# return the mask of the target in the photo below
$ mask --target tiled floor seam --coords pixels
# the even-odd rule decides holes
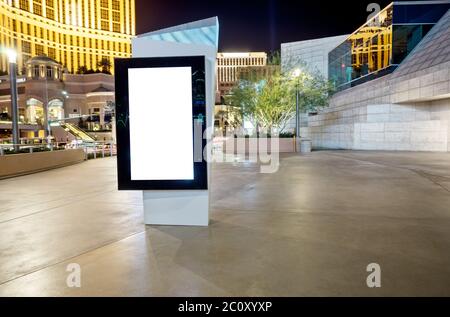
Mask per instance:
[[[107,247],[111,245],[122,241],[146,232],[147,230],[146,228],[145,230],[138,232],[136,232],[122,238],[121,238],[107,242],[104,244],[94,247],[91,249],[85,251],[77,255],[71,256],[54,263],[51,263],[31,271],[21,275],[15,277],[5,281],[0,281],[0,286],[4,285],[16,280],[20,279],[24,277],[46,269],[63,263],[68,261],[90,253],[103,248]]]

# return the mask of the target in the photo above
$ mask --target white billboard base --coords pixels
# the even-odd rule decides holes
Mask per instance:
[[[143,195],[144,203],[144,220],[146,225],[179,226],[209,226],[209,217],[208,213],[209,207],[209,195],[208,190],[178,190],[176,191],[144,191]]]

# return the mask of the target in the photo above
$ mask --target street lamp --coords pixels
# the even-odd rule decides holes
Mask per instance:
[[[300,137],[299,124],[299,98],[300,90],[299,92],[300,77],[302,74],[302,73],[301,69],[297,68],[293,71],[293,77],[297,80],[296,87],[296,120],[295,131],[295,135],[297,139]]]
[[[45,101],[46,103],[44,107],[44,122],[45,136],[48,144],[52,143],[51,142],[51,130],[49,118],[49,105],[48,86],[48,76],[47,72],[44,73],[45,79]]]
[[[13,49],[8,49],[6,53],[8,58],[9,66],[10,83],[11,97],[12,119],[12,126],[13,146],[15,152],[19,151],[20,134],[19,131],[18,97],[17,84],[17,54]]]

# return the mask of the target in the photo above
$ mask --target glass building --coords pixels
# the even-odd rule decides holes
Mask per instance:
[[[390,73],[401,63],[439,20],[450,8],[450,1],[406,1],[392,3],[354,32],[341,44],[329,53],[329,79],[334,82],[338,90],[342,90]]]

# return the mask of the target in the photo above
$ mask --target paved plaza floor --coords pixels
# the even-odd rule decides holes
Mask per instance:
[[[377,296],[450,295],[450,153],[417,153],[322,151],[306,155],[282,155],[280,170],[274,174],[260,174],[258,165],[250,163],[215,164],[212,171],[211,224],[209,228],[167,227],[146,227],[143,223],[142,193],[138,192],[117,192],[116,187],[116,162],[114,158],[93,160],[77,165],[27,176],[0,181],[0,295],[7,296],[330,296]],[[366,266],[377,262],[381,267],[381,288],[371,289],[366,286]],[[71,262],[81,265],[81,288],[68,288],[66,268]]]

